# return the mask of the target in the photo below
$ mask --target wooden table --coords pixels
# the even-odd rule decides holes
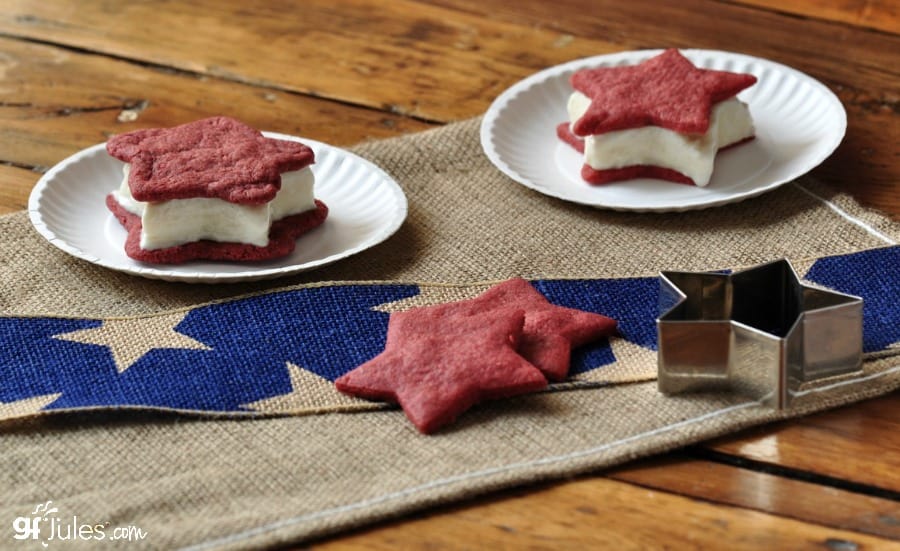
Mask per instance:
[[[892,0],[740,0],[659,2],[578,0],[290,1],[211,0],[190,2],[4,1],[0,5],[0,214],[23,209],[39,173],[79,149],[133,128],[171,125],[225,112],[259,127],[341,145],[422,130],[483,113],[493,99],[509,85],[536,71],[580,56],[668,46],[729,50],[772,59],[814,76],[835,91],[848,110],[849,130],[840,148],[813,174],[900,221],[900,116],[900,13]],[[745,433],[589,477],[509,492],[321,542],[317,548],[668,548],[807,548],[843,550],[888,546],[900,536],[900,397],[892,395],[853,406]]]

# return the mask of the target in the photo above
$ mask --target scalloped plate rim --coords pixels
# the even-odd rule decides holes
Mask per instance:
[[[352,245],[328,255],[304,262],[276,265],[289,261],[290,256],[268,262],[277,264],[249,268],[244,270],[232,271],[203,268],[184,270],[190,263],[173,266],[141,263],[126,258],[124,264],[121,259],[99,256],[72,244],[58,229],[58,225],[45,216],[45,195],[54,191],[53,186],[57,178],[81,163],[92,162],[91,158],[105,150],[105,141],[82,149],[56,164],[39,179],[29,196],[28,215],[35,230],[51,244],[73,256],[105,268],[150,279],[192,283],[229,283],[273,279],[323,267],[378,245],[392,236],[402,225],[408,214],[408,201],[402,189],[393,177],[372,162],[344,149],[312,139],[280,133],[264,131],[264,135],[272,138],[299,141],[313,148],[317,157],[324,154],[334,155],[357,164],[368,175],[377,179],[377,191],[388,199],[390,212],[380,215],[382,225]],[[102,213],[106,220],[113,218],[102,202],[92,214],[96,216]],[[201,261],[202,264],[235,267],[237,263]],[[317,187],[328,176],[316,174]],[[313,239],[315,231],[298,239]],[[332,216],[337,205],[328,204]],[[119,184],[110,181],[110,192]],[[350,185],[345,182],[329,184],[333,186]]]
[[[814,159],[796,167],[789,175],[765,182],[752,189],[730,194],[712,195],[706,198],[699,197],[688,202],[653,203],[617,203],[606,200],[573,195],[553,182],[532,180],[525,176],[502,155],[494,142],[494,133],[503,118],[509,116],[510,103],[520,95],[574,70],[592,66],[608,65],[620,62],[637,62],[662,52],[663,48],[626,51],[574,59],[542,70],[528,76],[509,87],[497,96],[483,116],[480,127],[480,139],[483,151],[494,166],[517,183],[551,197],[600,209],[631,212],[682,212],[720,206],[755,197],[779,187],[807,173],[831,155],[840,144],[846,134],[847,120],[846,110],[835,94],[820,81],[802,72],[780,63],[751,55],[717,50],[699,49],[678,49],[687,57],[696,62],[696,58],[707,57],[740,61],[746,64],[758,63],[809,85],[820,95],[820,100],[827,102],[831,114],[837,117],[834,122],[836,130],[822,137],[815,145],[819,150]],[[767,135],[766,129],[759,128],[761,135]],[[609,185],[627,185],[629,181]],[[566,178],[560,171],[559,178]],[[590,186],[597,189],[605,186]],[[552,139],[557,140],[554,132]]]

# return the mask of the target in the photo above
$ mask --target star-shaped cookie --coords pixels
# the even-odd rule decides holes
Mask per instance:
[[[493,287],[484,293],[483,300],[497,308],[521,308],[525,310],[525,321],[518,352],[544,373],[547,378],[553,381],[565,379],[568,373],[572,349],[605,336],[613,335],[616,331],[616,321],[600,314],[553,305],[525,279],[513,278]]]
[[[364,398],[399,403],[409,420],[423,433],[431,433],[453,421],[460,414],[478,402],[536,391],[546,387],[547,382],[541,371],[515,352],[526,316],[522,310],[508,310],[486,313],[481,298],[393,313],[390,318],[385,349],[381,354],[337,379],[334,384],[339,391]]]
[[[264,204],[273,199],[281,185],[281,173],[301,169],[314,162],[314,153],[308,146],[294,141],[266,138],[261,132],[234,119],[226,117],[212,117],[170,128],[145,129],[115,136],[108,141],[106,147],[109,154],[131,165],[129,184],[133,197],[139,201],[150,202],[201,197],[216,198],[239,204]]]
[[[418,308],[391,314],[384,352],[336,380],[335,384],[340,391],[360,397],[399,403],[408,417],[421,432],[430,433],[451,422],[477,402],[540,390],[547,385],[547,378],[559,380],[567,375],[572,347],[615,332],[616,321],[601,315],[553,305],[528,282],[520,278],[513,278],[495,286],[473,299]]]
[[[112,195],[107,195],[106,204],[108,208],[127,231],[124,248],[127,255],[136,260],[153,263],[178,264],[195,260],[230,261],[250,261],[281,257],[289,254],[296,248],[296,239],[322,224],[328,216],[328,207],[321,201],[315,199],[315,208],[274,221],[271,225],[269,233],[269,240],[266,246],[258,246],[246,243],[224,242],[209,240],[196,241],[159,249],[143,249],[140,244],[142,225],[142,218],[123,208]]]
[[[652,125],[683,133],[705,133],[709,127],[710,113],[712,105],[731,97],[757,82],[753,75],[697,68],[676,49],[670,49],[637,65],[588,69],[576,72],[570,80],[574,88],[592,100],[585,114],[573,124],[572,131],[580,137]]]

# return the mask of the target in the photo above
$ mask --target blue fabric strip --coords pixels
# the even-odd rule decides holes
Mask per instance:
[[[284,291],[198,307],[188,312],[173,330],[204,345],[206,349],[152,348],[123,370],[118,369],[109,346],[63,340],[54,336],[102,326],[103,320],[26,317],[0,317],[0,403],[10,403],[48,395],[59,395],[46,409],[139,406],[215,412],[247,411],[242,405],[291,392],[291,383],[286,362],[331,381],[376,355],[383,349],[389,314],[373,310],[378,305],[410,297],[420,293],[416,285],[352,284]],[[900,246],[819,259],[805,277],[809,281],[864,298],[864,352],[879,352],[900,341]],[[600,313],[618,320],[621,337],[639,346],[655,351],[658,284],[656,277],[638,278],[566,280],[536,280],[532,284],[554,304]],[[617,360],[608,341],[604,340],[574,351],[571,373],[575,374],[608,366]]]

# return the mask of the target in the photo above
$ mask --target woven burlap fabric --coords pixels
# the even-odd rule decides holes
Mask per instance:
[[[790,412],[774,412],[732,395],[662,396],[653,381],[546,393],[488,404],[471,411],[450,429],[433,436],[419,435],[396,409],[257,419],[215,419],[130,411],[69,413],[7,422],[0,429],[0,527],[49,500],[67,514],[91,522],[138,526],[149,534],[137,547],[249,548],[300,541],[504,487],[587,472],[787,416],[798,415],[888,392],[900,385],[900,359],[884,353],[865,361],[865,377],[854,383],[832,385],[827,392],[809,391]],[[899,226],[808,178],[746,202],[708,210],[663,215],[613,212],[574,205],[540,195],[507,179],[485,159],[478,141],[478,119],[420,134],[361,145],[353,149],[395,176],[409,198],[410,214],[402,229],[387,242],[327,268],[276,281],[215,286],[193,285],[145,280],[98,268],[56,250],[32,230],[24,212],[0,218],[0,313],[6,315],[125,316],[148,315],[282,287],[334,281],[407,281],[462,286],[516,276],[531,278],[584,278],[651,276],[662,270],[702,270],[743,267],[787,256],[801,271],[812,259],[884,246],[900,237]],[[97,548],[94,542],[69,542],[72,547]]]
[[[848,199],[805,179],[801,187],[787,186],[754,200],[713,209],[666,215],[621,213],[566,203],[517,185],[492,166],[480,149],[476,119],[433,131],[362,145],[353,150],[390,172],[408,194],[410,216],[391,240],[340,263],[295,277],[278,280],[275,285],[325,281],[366,280],[428,281],[462,283],[511,277],[544,278],[609,277],[655,275],[660,270],[702,270],[747,266],[781,257],[796,261],[886,245],[884,241],[843,219],[808,193],[830,200],[884,233],[896,237],[897,229],[885,218],[864,211]],[[100,269],[52,250],[30,226],[23,213],[4,218],[0,233],[17,250],[4,254],[0,268],[3,285],[0,306],[6,311],[35,314],[68,312],[83,316],[130,315],[178,307],[273,287],[273,283],[224,285],[207,287],[151,281]]]

